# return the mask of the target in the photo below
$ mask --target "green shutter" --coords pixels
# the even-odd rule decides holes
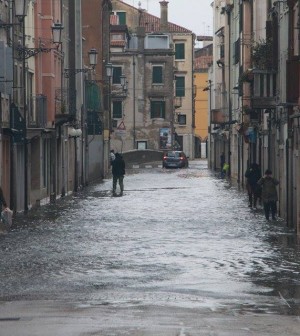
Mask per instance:
[[[159,84],[163,83],[162,74],[162,66],[153,66],[152,71],[152,81],[153,83],[157,83]]]
[[[151,118],[161,118],[165,119],[165,101],[151,101]]]
[[[120,119],[122,118],[122,101],[113,101],[113,118]]]
[[[176,97],[184,97],[185,95],[185,77],[177,77],[176,80]]]
[[[162,101],[161,104],[161,118],[165,119],[165,101]]]
[[[175,46],[175,59],[185,59],[185,47],[184,43],[176,43]]]
[[[121,84],[121,80],[120,78],[122,74],[122,67],[118,67],[116,66],[114,67],[113,68],[113,72],[112,83],[115,84]]]
[[[118,12],[117,14],[119,18],[119,25],[126,25],[126,12]]]

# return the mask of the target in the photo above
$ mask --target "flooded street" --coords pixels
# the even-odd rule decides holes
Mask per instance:
[[[1,268],[0,277],[0,329],[8,331],[3,336],[27,335],[24,331],[28,326],[28,335],[276,335],[294,335],[293,330],[279,329],[277,322],[284,328],[293,327],[293,323],[300,328],[300,251],[293,232],[288,230],[281,220],[266,222],[261,209],[251,210],[248,206],[246,194],[212,175],[208,169],[206,161],[193,161],[188,169],[172,170],[157,168],[136,170],[126,175],[124,180],[125,190],[123,197],[111,197],[111,180],[88,188],[74,196],[59,200],[55,206],[46,206],[17,218],[13,230],[0,237]],[[76,312],[79,316],[93,316],[94,321],[99,320],[99,325],[93,326],[94,322],[71,330],[77,322],[67,323],[71,329],[63,332],[37,333],[39,322],[30,323],[25,318],[27,309],[32,309],[31,322],[44,311],[44,318],[49,313],[56,318]],[[225,334],[226,323],[220,320],[197,325],[210,317],[226,318],[229,326],[231,317],[236,319],[236,329]],[[64,306],[64,313],[51,314],[52,309]],[[51,301],[51,311],[37,306]],[[268,319],[269,326],[261,319],[261,331],[257,325],[260,316]],[[100,309],[96,316],[89,312],[93,309]],[[239,325],[243,320],[251,322],[254,316],[256,321]]]

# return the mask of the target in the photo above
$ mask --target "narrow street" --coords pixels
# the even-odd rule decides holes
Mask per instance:
[[[168,170],[157,167],[129,171],[124,180],[125,192],[123,197],[111,197],[111,180],[88,188],[74,196],[59,200],[55,206],[51,205],[32,211],[26,216],[19,215],[11,231],[0,236],[1,269],[0,276],[0,336],[52,336],[125,335],[136,336],[257,335],[299,335],[300,325],[300,250],[293,232],[288,230],[282,220],[266,222],[261,209],[251,210],[248,206],[246,194],[211,174],[204,160],[191,162],[188,169]]]

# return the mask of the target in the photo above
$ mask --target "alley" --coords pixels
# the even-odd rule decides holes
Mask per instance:
[[[0,336],[119,335],[182,335],[298,335],[300,327],[300,279],[300,251],[293,232],[288,230],[282,220],[266,222],[261,209],[254,211],[248,208],[246,193],[212,175],[208,169],[206,161],[193,161],[188,169],[170,170],[159,168],[133,170],[125,176],[125,192],[123,197],[111,197],[111,180],[88,188],[74,196],[59,200],[55,206],[46,206],[17,218],[13,230],[0,236],[1,269],[0,276]]]

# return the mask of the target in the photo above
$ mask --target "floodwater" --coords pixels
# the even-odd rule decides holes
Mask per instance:
[[[83,302],[93,302],[114,307],[152,305],[209,309],[217,312],[228,311],[292,315],[300,315],[300,250],[293,231],[288,230],[282,220],[266,222],[261,209],[254,211],[248,208],[246,194],[211,174],[205,161],[190,162],[190,168],[179,170],[167,170],[160,168],[137,170],[126,175],[124,197],[111,197],[111,180],[88,188],[74,196],[59,200],[55,206],[49,205],[16,217],[12,231],[0,236],[0,301],[8,301],[42,299],[61,300],[77,300]]]

